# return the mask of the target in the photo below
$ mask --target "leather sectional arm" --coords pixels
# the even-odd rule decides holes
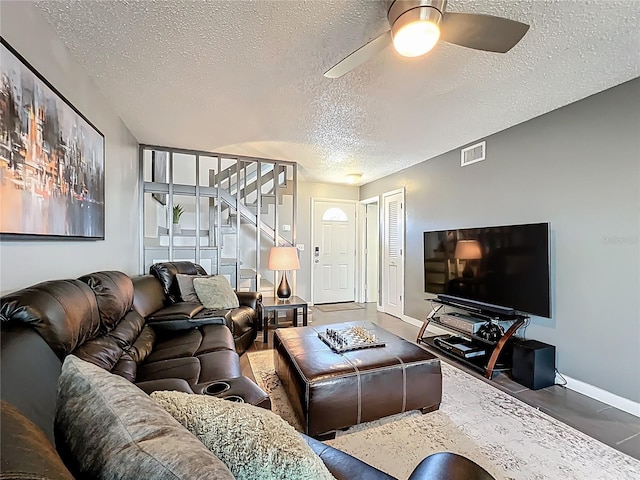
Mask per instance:
[[[315,453],[319,456],[332,475],[338,480],[396,480],[396,479],[350,455],[305,435],[301,434]]]
[[[467,458],[457,454],[448,452],[438,452],[428,456],[415,468],[408,480],[495,480],[495,478],[479,465]],[[331,473],[338,480],[396,480],[396,479],[350,455],[305,435],[301,434],[316,454],[320,457]]]
[[[252,308],[257,312],[261,306],[262,302],[262,293],[258,292],[248,291],[237,291],[236,293],[240,306],[247,306]]]
[[[484,469],[474,462],[467,458],[457,454],[449,452],[439,452],[430,455],[424,459],[414,470],[408,480],[492,480],[496,479]]]

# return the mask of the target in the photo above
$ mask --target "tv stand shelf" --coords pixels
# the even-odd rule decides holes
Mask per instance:
[[[450,358],[467,366],[485,375],[486,373],[487,356],[468,358],[460,357],[445,350],[435,343],[435,337],[424,337],[417,343],[421,343],[445,355]],[[494,371],[498,371],[502,369],[494,367]]]
[[[524,325],[527,317],[520,315],[506,317],[482,315],[474,309],[439,300],[432,300],[435,305],[425,319],[417,337],[417,343],[426,345],[466,365],[483,373],[486,378],[491,379],[495,371],[508,370],[509,366],[501,366],[497,363],[501,353],[516,331]],[[442,323],[436,315],[444,306],[449,306],[472,313],[479,317],[487,320],[512,321],[511,325],[498,341],[492,341],[447,324]],[[435,337],[424,337],[427,326],[432,322],[441,328],[470,339],[474,342],[481,343],[486,346],[487,354],[482,356],[467,358],[456,355],[438,345],[435,341]]]

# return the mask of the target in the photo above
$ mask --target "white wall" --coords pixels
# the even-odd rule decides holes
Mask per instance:
[[[0,293],[6,293],[44,280],[76,277],[82,274],[104,269],[120,270],[130,274],[138,273],[138,180],[137,142],[80,65],[73,60],[68,50],[30,2],[3,1],[0,6],[0,30],[3,37],[14,48],[105,135],[105,176],[106,226],[105,241],[3,241],[0,247]]]
[[[311,256],[312,252],[311,223],[311,198],[358,200],[359,191],[358,187],[345,185],[315,183],[299,181],[297,193],[298,207],[297,237],[296,244],[304,244],[305,250],[300,253],[300,269],[296,273],[296,279],[295,288],[293,293],[307,301],[311,300],[311,275],[312,271]]]

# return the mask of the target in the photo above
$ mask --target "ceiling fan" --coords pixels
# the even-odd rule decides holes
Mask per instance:
[[[474,49],[492,52],[505,53],[517,44],[529,29],[529,25],[505,18],[482,14],[446,12],[447,0],[386,0],[387,8],[387,16],[391,29],[372,40],[349,55],[324,73],[325,78],[339,78],[379,53],[391,43],[399,54],[408,57],[419,57],[431,50],[439,40]]]

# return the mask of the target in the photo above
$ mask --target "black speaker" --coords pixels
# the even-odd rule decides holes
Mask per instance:
[[[555,384],[555,346],[534,340],[528,340],[520,342],[514,344],[513,351],[512,378],[522,385],[534,390],[544,388]]]

